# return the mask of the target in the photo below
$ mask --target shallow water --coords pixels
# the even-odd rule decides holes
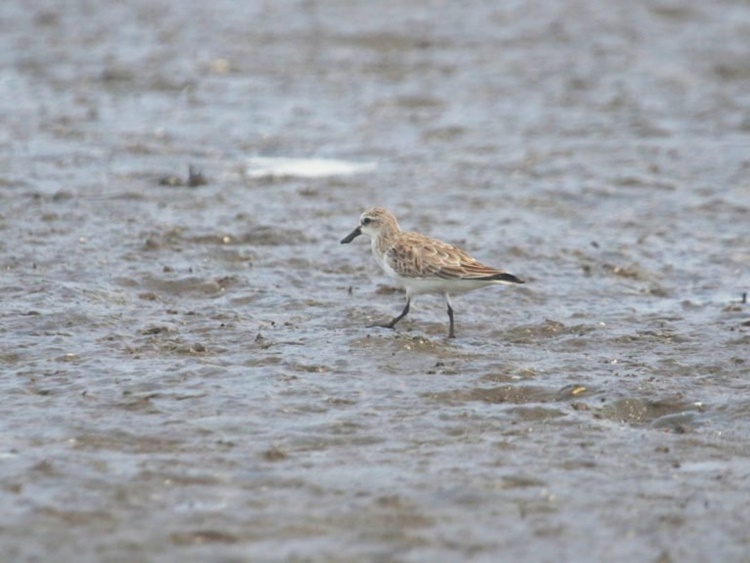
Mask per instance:
[[[0,559],[11,561],[477,560],[744,561],[749,557],[750,306],[740,301],[750,287],[750,4],[743,1],[507,3],[380,2],[78,2],[7,2],[1,8],[0,240],[3,391],[0,454]],[[364,327],[400,312],[404,299],[378,270],[364,241],[338,244],[370,204],[394,209],[403,226],[458,243],[482,260],[528,280],[524,287],[490,288],[455,298],[457,341],[446,340],[447,318],[440,297],[421,297],[396,332]],[[314,177],[297,172],[257,174],[257,157],[332,159],[362,165],[360,173]],[[205,177],[206,185],[187,186],[190,165]]]

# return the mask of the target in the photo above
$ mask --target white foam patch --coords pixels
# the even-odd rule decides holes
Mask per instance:
[[[374,171],[376,164],[371,162],[356,162],[334,159],[321,159],[256,157],[248,159],[245,173],[248,178],[298,177],[305,178],[316,178],[367,173]]]

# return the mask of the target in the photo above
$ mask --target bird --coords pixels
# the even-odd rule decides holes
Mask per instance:
[[[420,233],[402,231],[394,214],[382,207],[370,207],[361,214],[358,226],[348,235],[341,240],[341,244],[348,244],[361,235],[369,237],[375,259],[384,272],[406,289],[406,303],[401,313],[386,323],[374,324],[368,326],[394,329],[396,324],[408,314],[413,296],[432,293],[442,294],[446,300],[449,323],[448,338],[455,339],[454,316],[451,294],[460,293],[496,284],[524,284],[523,280],[503,270],[484,265],[459,247]]]

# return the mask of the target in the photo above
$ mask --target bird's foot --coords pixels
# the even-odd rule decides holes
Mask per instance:
[[[372,328],[376,327],[381,328],[394,329],[395,327],[395,323],[374,323],[376,324],[371,324],[366,327],[367,328]]]

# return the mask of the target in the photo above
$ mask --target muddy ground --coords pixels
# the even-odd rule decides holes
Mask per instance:
[[[0,8],[0,366],[0,558],[4,561],[652,561],[747,561],[750,556],[750,307],[741,296],[750,289],[750,3],[741,0],[516,2],[182,1],[5,1]],[[442,298],[423,296],[395,332],[364,327],[400,312],[404,296],[378,271],[364,240],[338,244],[371,204],[390,207],[405,227],[458,243],[482,260],[528,280],[524,287],[490,288],[455,298],[458,339],[449,341]],[[282,159],[335,159],[363,167],[355,174],[274,169]]]

